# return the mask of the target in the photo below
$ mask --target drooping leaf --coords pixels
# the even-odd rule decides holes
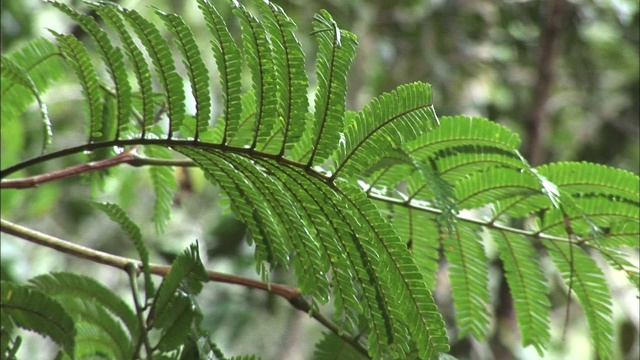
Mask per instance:
[[[0,109],[0,118],[3,124],[16,120],[36,98],[33,90],[20,85],[19,79],[13,78],[10,73],[6,72],[4,63],[6,59],[20,66],[24,71],[37,90],[37,94],[42,95],[65,74],[64,63],[56,45],[46,38],[36,38],[26,43],[19,49],[3,57],[0,86],[0,95],[2,102]]]
[[[318,43],[318,52],[316,62],[316,74],[317,88],[314,105],[314,126],[310,130],[314,143],[307,166],[320,165],[329,158],[338,145],[340,138],[340,134],[344,129],[344,121],[346,90],[346,81],[347,73],[355,55],[357,43],[355,35],[339,28],[329,13],[323,10],[314,16],[314,30]]]
[[[491,230],[492,238],[497,247],[506,272],[505,276],[509,285],[510,294],[514,300],[514,306],[524,346],[533,345],[541,357],[545,349],[550,339],[550,317],[549,312],[551,305],[547,295],[547,286],[544,275],[540,269],[537,260],[538,256],[530,240],[522,236],[503,231]]]
[[[149,168],[150,178],[155,195],[155,202],[154,202],[152,219],[155,225],[157,233],[162,233],[171,217],[171,209],[176,191],[178,187],[175,177],[173,167],[165,166],[153,166]],[[172,155],[170,151],[164,147],[154,146],[149,146],[144,148],[145,154],[149,157],[163,159],[171,159]]]
[[[120,206],[114,203],[102,202],[95,201],[91,204],[103,211],[109,218],[118,224],[122,230],[126,232],[128,236],[132,241],[141,259],[145,282],[145,289],[148,299],[155,291],[155,289],[151,275],[149,264],[149,253],[147,248],[143,241],[140,229]]]
[[[173,132],[180,130],[185,114],[185,96],[183,82],[180,76],[176,71],[175,63],[172,57],[168,42],[163,38],[157,27],[147,20],[135,10],[118,8],[120,12],[133,29],[142,43],[153,64],[160,83],[166,96],[166,109],[169,120],[169,130],[167,133],[167,138],[171,139]]]
[[[43,141],[42,152],[44,153],[48,145],[50,145],[52,136],[52,126],[48,114],[48,110],[46,105],[42,100],[38,89],[26,70],[22,66],[15,62],[10,58],[3,56],[2,57],[0,65],[0,70],[2,74],[2,81],[13,82],[29,90],[36,100],[39,106],[42,118],[43,126]],[[25,95],[25,99],[30,97]]]
[[[11,326],[9,322],[13,323],[19,327],[36,332],[44,336],[49,337],[58,344],[69,354],[73,354],[75,343],[74,339],[76,331],[74,322],[61,305],[43,292],[26,286],[21,286],[12,282],[6,281],[0,281],[1,285],[0,289],[1,299],[0,307],[2,310],[2,319],[3,327],[7,324]]]
[[[175,36],[175,42],[183,58],[183,63],[186,69],[191,84],[192,92],[196,105],[196,111],[195,118],[196,122],[194,140],[198,141],[200,133],[206,132],[209,124],[211,109],[211,101],[209,87],[209,74],[207,69],[201,56],[192,32],[182,18],[174,14],[169,14],[156,10],[161,17],[169,31]]]
[[[598,355],[603,358],[608,359],[612,358],[613,346],[613,331],[611,295],[602,271],[591,257],[586,254],[583,250],[570,243],[545,240],[543,242],[553,262],[560,272],[564,281],[574,292],[583,309],[588,323],[593,345]]]
[[[30,285],[38,290],[46,293],[56,299],[66,297],[80,299],[85,302],[93,304],[107,310],[122,322],[126,327],[131,337],[136,337],[140,331],[136,317],[131,309],[119,296],[99,282],[90,277],[71,273],[63,272],[65,273],[51,273],[35,277],[30,280]]]
[[[99,79],[96,71],[90,59],[87,49],[72,35],[62,35],[50,30],[57,40],[60,49],[63,55],[76,74],[82,87],[84,96],[87,101],[87,110],[89,122],[89,143],[102,136],[102,110],[103,104],[101,91],[99,87]]]
[[[442,242],[443,249],[449,264],[448,270],[456,318],[456,324],[462,334],[470,333],[477,339],[482,340],[486,336],[491,315],[488,310],[489,301],[488,276],[488,261],[484,252],[484,247],[476,230],[463,226],[458,226],[453,233],[445,233]]]
[[[131,111],[131,87],[129,83],[124,64],[124,58],[121,49],[113,45],[105,31],[101,29],[95,20],[90,16],[81,14],[68,6],[57,1],[47,0],[50,3],[73,19],[77,23],[93,38],[97,45],[98,52],[103,60],[107,70],[111,77],[114,87],[114,93],[117,103],[117,129],[115,139],[119,138],[119,134],[128,130]]]

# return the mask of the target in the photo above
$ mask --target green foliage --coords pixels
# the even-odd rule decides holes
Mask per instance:
[[[129,217],[124,210],[118,205],[114,203],[98,202],[91,203],[97,208],[101,210],[113,221],[119,224],[121,228],[128,236],[132,241],[140,257],[145,280],[145,290],[147,298],[150,298],[155,291],[153,281],[151,277],[149,262],[149,255],[148,250],[143,241],[140,229]]]
[[[183,359],[204,359],[213,357],[224,358],[223,354],[199,327],[197,319],[201,316],[194,298],[208,279],[198,255],[198,247],[195,243],[178,256],[172,265],[172,269],[166,277],[157,292],[152,293],[149,300],[153,306],[144,306],[131,309],[120,296],[90,277],[69,273],[51,273],[35,277],[26,285],[18,285],[12,282],[2,282],[2,327],[8,337],[3,336],[3,359],[17,349],[19,338],[13,347],[9,348],[10,332],[15,326],[34,331],[49,337],[60,345],[64,351],[61,359],[89,359],[97,356],[118,359],[139,357],[140,347],[144,342],[147,355],[156,358],[174,358],[177,349],[181,349]],[[126,222],[112,204],[98,204],[118,222]],[[154,335],[153,329],[160,329],[160,335]],[[139,321],[146,315],[147,323]]]
[[[46,104],[42,102],[40,95],[45,93],[64,73],[64,63],[58,55],[58,48],[51,42],[43,38],[37,38],[27,43],[19,50],[2,57],[1,74],[1,95],[3,102],[0,112],[0,118],[3,125],[16,120],[35,99],[40,107],[44,124],[44,148],[50,140],[51,132]]]
[[[322,340],[316,344],[316,348],[314,352],[313,360],[362,360],[367,358],[356,351],[350,345],[346,343],[338,336],[332,333],[324,334],[324,335]]]
[[[75,325],[72,319],[62,306],[49,297],[48,295],[40,291],[15,284],[11,282],[1,281],[1,291],[2,329],[11,329],[16,326],[29,330],[34,331],[42,335],[47,336],[57,343],[68,353],[73,353],[75,345],[75,336],[76,330]]]
[[[326,10],[314,16],[313,34],[317,40],[316,87],[309,89],[302,49],[294,34],[295,24],[277,5],[256,0],[257,16],[235,1],[232,10],[241,27],[242,53],[216,8],[206,0],[197,1],[207,26],[222,90],[221,117],[212,123],[209,72],[192,32],[180,16],[156,11],[173,38],[190,84],[196,113],[187,114],[183,80],[160,28],[137,12],[108,3],[91,4],[122,44],[117,46],[94,20],[58,3],[52,3],[80,24],[92,37],[111,82],[101,79],[84,44],[71,35],[54,34],[60,53],[76,74],[87,104],[89,127],[87,143],[55,153],[51,157],[115,147],[144,147],[144,154],[157,160],[172,160],[169,148],[189,158],[228,196],[233,212],[248,228],[258,271],[266,281],[272,269],[293,267],[302,295],[311,297],[313,310],[332,300],[341,333],[366,335],[368,355],[374,359],[411,357],[436,360],[449,350],[446,328],[432,296],[440,251],[446,257],[458,331],[487,340],[491,323],[487,242],[495,243],[514,301],[523,344],[544,353],[550,342],[550,303],[540,257],[550,257],[559,274],[585,311],[595,349],[604,360],[613,357],[612,298],[601,268],[594,259],[598,253],[615,269],[625,271],[631,283],[638,287],[638,272],[622,249],[638,249],[640,186],[638,175],[598,165],[568,162],[532,168],[518,152],[520,141],[515,133],[484,118],[436,117],[429,84],[412,83],[375,98],[360,112],[346,111],[347,76],[358,46],[355,35],[340,28]],[[24,310],[7,315],[19,326],[36,330],[60,342],[67,353],[80,356],[101,352],[125,359],[147,342],[151,328],[160,333],[146,352],[166,356],[175,348],[192,349],[195,340],[199,354],[221,353],[195,339],[207,338],[198,326],[201,316],[195,299],[208,277],[195,244],[180,254],[148,304],[136,304],[135,315],[104,287],[83,277],[70,282],[71,275],[47,275],[32,282],[47,295],[12,284],[3,291],[3,307],[18,296],[26,304]],[[55,69],[56,62],[47,62],[52,50],[22,52],[28,61],[17,64],[15,54],[2,59],[3,89],[20,84],[37,97],[46,85],[29,64]],[[176,185],[172,167],[157,166],[150,171],[156,198],[153,219],[160,233],[169,219]],[[117,204],[96,203],[131,236],[142,259],[148,298],[153,293],[147,253],[138,228]],[[335,358],[337,350],[354,351],[334,333],[319,343],[316,358]],[[35,304],[52,308],[64,304],[53,323],[78,332],[75,339],[39,319]],[[133,70],[140,104],[133,103],[121,45]],[[46,158],[3,168],[2,178]],[[149,66],[155,68],[161,99],[158,110]],[[105,97],[116,103],[116,116],[103,117]],[[242,94],[242,64],[247,65],[251,89]],[[114,139],[104,137],[103,129],[117,128]],[[307,93],[314,93],[313,110],[309,110]],[[20,113],[26,106],[14,105],[11,111]],[[92,294],[103,302],[91,303]],[[90,343],[96,336],[105,342]],[[87,293],[76,287],[84,283]],[[363,315],[366,325],[357,325]],[[162,118],[168,126],[156,124]]]

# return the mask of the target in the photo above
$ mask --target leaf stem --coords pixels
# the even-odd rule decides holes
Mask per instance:
[[[139,355],[140,347],[144,344],[147,356],[151,356],[151,348],[148,337],[148,334],[143,317],[143,313],[146,306],[141,306],[138,289],[137,281],[137,277],[139,270],[138,264],[135,262],[130,262],[125,269],[128,274],[137,318],[140,328],[140,338],[136,342],[136,348],[134,352],[134,359],[140,357]]]

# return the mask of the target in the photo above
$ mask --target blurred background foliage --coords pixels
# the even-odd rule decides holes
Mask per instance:
[[[360,45],[349,81],[349,108],[358,110],[374,96],[408,82],[423,81],[433,85],[435,109],[439,115],[463,114],[487,117],[518,132],[523,140],[522,153],[535,165],[551,161],[584,160],[620,167],[638,174],[640,170],[639,3],[634,0],[514,0],[499,2],[487,0],[395,0],[278,0],[278,4],[296,21],[309,60],[313,59],[314,43],[309,35],[312,15],[322,8],[329,10],[341,27],[357,34]],[[114,224],[86,203],[91,196],[121,204],[144,230],[144,238],[153,250],[152,261],[165,262],[197,238],[208,251],[204,259],[209,269],[255,277],[252,250],[246,244],[244,227],[220,205],[221,195],[193,169],[176,169],[178,184],[173,216],[164,234],[157,234],[150,220],[153,197],[147,170],[123,166],[109,171],[118,176],[87,176],[59,181],[28,190],[2,190],[2,216],[50,234],[120,255],[135,256],[133,248]],[[221,284],[211,284],[203,294],[201,305],[214,338],[228,354],[255,352],[265,359],[309,359],[322,328],[281,301],[263,293]],[[70,258],[2,234],[2,279],[21,281],[48,271],[74,271],[91,274],[112,288],[126,289],[126,275],[92,263]],[[451,333],[453,354],[462,359],[538,359],[534,350],[520,348],[508,291],[497,255],[488,254],[493,261],[494,312],[496,319],[490,341],[483,343]],[[83,37],[82,31],[55,9],[37,0],[1,1],[2,54],[16,49],[35,36],[50,36],[46,28]],[[70,76],[47,94],[55,135],[52,150],[83,142],[85,125],[80,92]],[[558,285],[551,297],[556,328],[548,359],[597,359],[588,346],[586,325],[578,307],[572,306],[566,340],[561,335],[566,303],[565,290]],[[2,121],[1,154],[2,168],[40,153],[41,127],[35,107],[19,121]],[[624,275],[609,273],[613,294],[622,300],[615,310],[618,334],[617,357],[631,359],[640,356],[638,340],[639,317],[638,301],[632,288],[625,287]],[[146,0],[123,0],[118,3],[137,10],[155,22],[150,5],[182,15],[201,41],[202,49],[208,49],[208,34],[194,1]],[[34,175],[85,161],[78,155],[36,166],[19,173],[23,176]],[[448,321],[452,319],[446,280],[442,280],[435,292]],[[293,275],[277,270],[272,281],[293,284]],[[221,0],[212,0],[232,25],[231,9]],[[53,344],[43,344],[35,358],[50,359]],[[80,0],[64,1],[86,11]]]

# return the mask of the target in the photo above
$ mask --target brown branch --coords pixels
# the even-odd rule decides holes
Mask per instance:
[[[15,224],[4,219],[0,219],[0,231],[34,243],[43,246],[56,250],[63,253],[127,271],[131,264],[135,264],[137,272],[141,272],[142,264],[139,260],[123,257],[92,249],[28,228]],[[323,325],[368,358],[368,352],[358,340],[344,333],[339,327],[313,308],[304,298],[299,289],[288,285],[273,283],[267,284],[260,281],[240,276],[211,271],[207,271],[209,281],[238,285],[265,291],[286,299],[293,307],[307,314]],[[168,265],[150,264],[150,270],[154,275],[166,276],[172,268]]]
[[[187,160],[161,159],[147,158],[136,153],[136,148],[133,148],[108,159],[86,163],[30,177],[14,179],[3,179],[0,183],[0,188],[11,188],[16,189],[33,188],[45,183],[75,176],[86,173],[103,170],[123,164],[127,164],[136,167],[157,165],[158,166],[168,166],[195,167],[196,165],[193,161]]]
[[[125,270],[129,264],[135,263],[140,271],[142,265],[140,261],[131,258],[123,257],[92,249],[15,224],[0,218],[0,231],[24,239],[42,246],[48,247],[63,253],[78,257],[109,266]],[[239,276],[215,272],[213,271],[208,271],[209,281],[240,285],[273,293],[290,301],[300,296],[300,292],[297,288],[286,285],[272,283],[268,284],[255,280]],[[172,268],[168,265],[150,264],[151,273],[162,276],[166,276]]]
[[[561,38],[561,31],[564,24],[565,10],[568,5],[566,0],[550,0],[547,4],[547,9],[541,31],[539,47],[539,55],[537,71],[537,81],[534,89],[532,107],[527,120],[527,133],[528,139],[525,151],[526,156],[532,165],[536,166],[541,164],[545,161],[544,157],[545,153],[545,144],[549,125],[549,121],[546,111],[546,105],[550,97],[549,93],[554,81],[554,64],[557,54]]]

